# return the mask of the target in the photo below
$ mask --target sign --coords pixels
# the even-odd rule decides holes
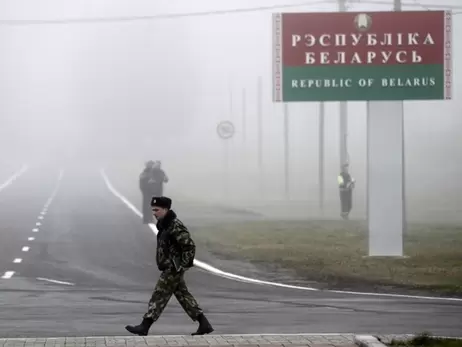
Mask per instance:
[[[452,99],[452,15],[450,11],[404,11],[400,12],[285,13],[273,14],[273,101],[280,102],[323,101],[430,100]]]
[[[218,124],[217,129],[218,136],[223,139],[228,139],[234,136],[235,130],[235,128],[232,122],[228,121],[223,121]]]

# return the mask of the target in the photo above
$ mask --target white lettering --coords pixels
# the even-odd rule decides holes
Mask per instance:
[[[374,46],[378,44],[376,43],[378,43],[376,34],[368,34],[367,37],[367,45],[370,46]]]
[[[404,64],[408,63],[417,64],[422,63],[423,59],[416,50],[408,51],[403,50],[395,52],[391,51],[379,50],[376,51],[372,50],[371,51],[361,52],[362,53],[356,52],[349,53],[343,52],[305,52],[305,65],[321,64],[324,65],[333,64],[337,65],[348,64],[353,64],[357,65],[362,64],[370,64],[379,63],[384,64],[393,63]]]
[[[409,88],[416,87],[422,88],[427,87],[432,87],[436,85],[436,79],[433,77],[417,77],[413,78],[381,78],[381,86],[385,88],[401,87],[405,87]]]
[[[384,34],[384,39],[380,41],[380,45],[385,46],[393,45],[392,44],[392,35],[390,34]]]
[[[305,40],[305,45],[308,47],[313,47],[316,43],[316,39],[313,35],[309,34],[308,34],[304,36]]]
[[[382,63],[387,64],[390,59],[392,55],[392,52],[388,51],[389,52],[383,51],[381,52],[382,58]]]
[[[424,45],[429,44],[434,45],[435,43],[430,33],[428,33],[423,43]]]
[[[418,63],[422,62],[422,57],[417,54],[417,51],[412,51],[412,63]]]
[[[301,40],[301,36],[299,35],[292,35],[292,47],[296,47],[296,46]]]
[[[334,60],[334,64],[344,64],[346,63],[346,59],[345,52],[337,52],[337,58],[338,59]]]
[[[398,33],[397,40],[398,38],[397,42],[398,40],[397,45],[399,46],[403,45],[403,35],[402,33]]]
[[[330,35],[326,34],[322,35],[321,35],[319,39],[320,45],[324,47],[330,46]]]
[[[361,87],[365,87],[367,84],[367,83],[366,79],[362,78],[358,81],[358,85]]]
[[[329,52],[321,52],[320,55],[320,63],[323,64],[328,64],[330,63],[329,56]]]
[[[406,51],[398,51],[396,54],[396,61],[401,64],[406,63],[406,59],[407,53]],[[404,58],[402,57],[404,54]]]
[[[360,64],[362,63],[361,59],[359,55],[359,53],[354,53],[353,58],[352,56],[351,63],[354,64]]]
[[[346,35],[344,34],[336,34],[335,37],[335,46],[346,46]]]
[[[370,64],[374,61],[377,55],[376,53],[372,51],[368,51],[367,54],[367,63]]]
[[[315,63],[316,61],[315,57],[315,53],[313,52],[306,52],[305,55],[305,64],[310,65]]]
[[[352,41],[353,46],[357,46],[360,42],[362,35],[363,34],[351,34],[351,35],[353,42]]]
[[[418,45],[418,40],[419,34],[417,33],[409,33],[408,36],[408,45]]]
[[[304,79],[300,80],[292,80],[291,83],[292,88],[298,89],[303,88],[303,89],[318,88],[339,88],[352,87],[353,83],[352,79]]]

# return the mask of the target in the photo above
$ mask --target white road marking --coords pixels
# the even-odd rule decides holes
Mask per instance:
[[[75,284],[68,282],[61,281],[45,278],[38,277],[37,280],[42,281],[58,284],[68,285],[70,286],[74,286]]]
[[[5,279],[9,279],[13,276],[15,272],[13,271],[8,271],[6,272],[5,272],[3,276],[0,278]]]
[[[37,217],[39,218],[38,219],[42,220],[45,218],[41,215]]]
[[[22,248],[23,253],[24,252],[28,252],[30,249],[30,247],[26,246]]]
[[[32,232],[37,232],[40,230],[38,228],[34,228],[33,230],[32,228]]]
[[[22,261],[22,259],[21,258],[17,258],[15,259],[14,259],[13,263],[21,263]]]
[[[41,226],[41,222],[37,222],[36,225],[37,226]]]
[[[10,185],[18,178],[27,171],[29,167],[27,165],[23,165],[19,171],[18,171],[14,174],[6,181],[0,185],[0,191],[1,191]]]
[[[34,237],[30,237],[29,236],[28,241],[33,241],[36,239]]]
[[[342,294],[366,296],[379,296],[400,298],[419,299],[428,300],[453,301],[462,302],[462,298],[431,297],[425,296],[402,295],[398,294],[373,293],[348,291],[328,290],[321,290],[316,288],[296,286],[272,282],[259,280],[225,272],[203,262],[198,260],[194,260],[194,265],[221,277],[244,282],[281,287],[291,289],[298,289],[308,291],[318,291]],[[116,190],[105,173],[104,169],[100,169],[100,173],[107,187],[111,192],[114,195],[118,198],[130,209],[142,219],[142,214],[129,200]],[[157,235],[158,230],[154,224],[148,224],[152,231]]]

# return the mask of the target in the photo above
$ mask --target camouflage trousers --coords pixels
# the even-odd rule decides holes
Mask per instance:
[[[185,271],[177,272],[170,270],[168,270],[161,273],[161,274],[148,305],[148,311],[144,316],[144,318],[152,318],[155,322],[161,315],[172,295],[174,295],[184,310],[193,321],[196,321],[198,316],[203,313],[197,302],[193,296],[189,291],[185,282],[184,277]]]

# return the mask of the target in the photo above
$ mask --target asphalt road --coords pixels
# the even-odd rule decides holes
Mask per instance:
[[[33,337],[126,335],[125,325],[139,322],[147,307],[147,302],[158,275],[154,255],[156,243],[152,230],[141,223],[141,219],[108,189],[98,169],[74,167],[62,171],[57,167],[39,167],[30,169],[0,193],[0,276],[10,271],[10,278],[0,279],[0,337]],[[245,283],[223,278],[196,268],[187,275],[188,284],[219,334],[274,333],[417,333],[425,330],[442,335],[462,335],[462,302],[392,297],[380,297],[308,291]],[[184,314],[176,300],[172,299],[164,314],[151,330],[151,334],[188,334],[196,329],[196,325]],[[196,227],[213,219],[246,218],[258,218],[245,212],[211,207],[203,208],[178,202],[178,210],[185,219]],[[198,258],[239,274],[247,275],[252,274],[264,279],[267,274],[256,274],[250,265],[213,259],[205,250],[200,250]],[[136,190],[126,194],[128,199],[139,200]]]

